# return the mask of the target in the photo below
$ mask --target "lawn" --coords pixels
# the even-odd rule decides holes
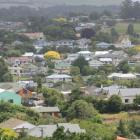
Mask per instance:
[[[118,33],[122,33],[122,34],[127,32],[127,30],[129,23],[125,22],[121,23],[117,23],[115,26],[115,30],[116,29]],[[134,30],[136,33],[140,33],[140,23],[136,23],[132,24],[134,25]]]
[[[117,32],[121,34],[125,34],[127,31],[128,25],[131,23],[127,22],[129,23],[125,22],[119,22],[121,23],[117,23],[114,28],[115,28]],[[134,23],[133,26],[134,24],[134,29],[135,33],[140,33],[140,23]],[[111,28],[105,28],[101,30],[104,32],[110,32]]]
[[[120,112],[122,113],[114,114],[102,114],[101,116],[103,119],[105,123],[111,123],[118,122],[120,120],[140,120],[140,115],[139,114],[135,114],[134,112],[134,114],[130,114],[126,112]]]

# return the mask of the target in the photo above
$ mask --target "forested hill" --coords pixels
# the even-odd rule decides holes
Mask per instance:
[[[119,12],[120,8],[119,6],[104,6],[100,7],[94,6],[82,5],[84,6],[72,6],[60,5],[62,6],[57,6],[45,8],[41,8],[37,9],[25,6],[12,7],[8,9],[0,9],[0,19],[5,20],[13,20],[24,19],[28,17],[36,17],[40,16],[47,17],[66,16],[70,13],[81,13],[88,14],[94,11],[99,12],[103,12],[105,10],[111,11],[113,13]]]

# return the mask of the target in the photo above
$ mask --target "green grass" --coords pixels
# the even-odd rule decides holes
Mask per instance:
[[[127,22],[119,22],[121,23],[117,23],[114,27],[119,34],[125,34],[127,31],[128,25],[131,23]],[[134,23],[133,26],[134,24],[134,29],[135,33],[140,33],[140,23]],[[110,32],[111,28],[106,28],[101,31],[105,32]]]
[[[115,26],[115,28],[118,33],[122,33],[123,34],[127,32],[128,25],[131,23],[124,22],[122,23],[117,23]],[[140,33],[140,23],[136,23],[132,24],[134,25],[134,30],[136,33]]]

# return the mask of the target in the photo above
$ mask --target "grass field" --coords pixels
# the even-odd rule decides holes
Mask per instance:
[[[114,28],[115,28],[117,32],[121,34],[125,34],[127,31],[128,25],[131,23],[127,22],[129,23],[125,22],[121,22],[123,23],[117,23]],[[133,26],[134,24],[134,29],[135,33],[140,33],[140,23],[134,23]],[[110,32],[111,28],[106,28],[101,31],[105,32]]]
[[[127,30],[129,23],[124,23],[126,22],[122,23],[118,23],[115,25],[115,29],[116,29],[118,33],[126,33],[127,31]],[[134,25],[134,30],[136,33],[140,33],[140,23],[136,23],[132,24]]]
[[[134,112],[134,114],[130,114],[126,112],[122,112],[118,114],[103,114],[101,115],[105,123],[109,123],[118,122],[120,120],[140,120],[140,115],[139,114],[135,114]]]

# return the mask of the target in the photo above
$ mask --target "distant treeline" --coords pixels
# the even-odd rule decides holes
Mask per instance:
[[[122,18],[129,19],[127,18],[131,18],[140,19],[140,2],[139,1],[125,0],[124,1],[122,4],[121,9],[121,14],[120,14]]]
[[[10,7],[9,9],[4,8],[0,9],[0,20],[19,20],[19,19],[23,20],[28,18],[29,17],[41,17],[39,16],[46,17],[50,17],[50,18],[58,16],[67,16],[71,13],[79,13],[84,14],[86,15],[91,13],[95,11],[100,13],[106,10],[110,11],[112,13],[118,13],[120,11],[120,7],[118,6],[104,6],[100,7],[84,5],[80,6],[73,6],[61,5],[63,6],[59,6],[44,8],[39,8],[37,9],[25,6],[14,7]]]

